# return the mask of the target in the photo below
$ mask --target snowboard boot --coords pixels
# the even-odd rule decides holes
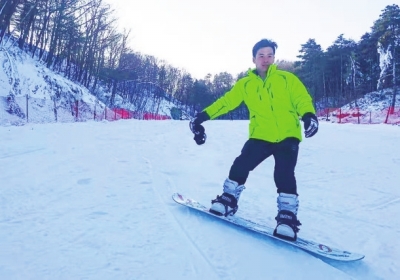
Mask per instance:
[[[297,214],[299,203],[297,195],[293,194],[280,193],[277,199],[278,209],[278,214],[276,218],[277,225],[274,231],[274,236],[287,240],[291,241],[295,241],[297,238],[297,233],[299,230],[298,226],[302,225],[297,218]]]
[[[227,178],[224,183],[223,188],[223,194],[217,197],[216,199],[212,200],[212,204],[209,211],[214,214],[220,216],[225,216],[234,215],[238,209],[238,202],[241,192],[245,189],[245,185],[238,185],[238,183]]]

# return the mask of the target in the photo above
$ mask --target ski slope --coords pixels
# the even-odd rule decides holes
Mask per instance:
[[[299,236],[366,255],[364,260],[351,263],[340,263],[317,258],[301,250],[195,213],[173,202],[170,195],[175,192],[181,192],[207,205],[220,191],[233,161],[247,139],[248,121],[210,121],[205,123],[207,142],[201,146],[196,146],[186,121],[147,121],[125,120],[116,122],[103,122],[32,124],[0,127],[0,279],[196,279],[400,279],[400,163],[400,127],[385,125],[342,125],[322,122],[317,136],[302,141],[296,173],[300,200],[299,217],[302,225]],[[273,180],[273,158],[269,158],[251,173],[241,197],[238,215],[259,222],[274,225],[276,212],[276,191]]]

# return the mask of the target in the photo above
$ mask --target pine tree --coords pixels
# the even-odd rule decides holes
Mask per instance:
[[[325,56],[323,51],[320,45],[315,42],[315,39],[309,39],[305,44],[301,45],[300,54],[298,57],[302,60],[295,62],[296,71],[295,72],[304,83],[315,100],[322,100],[326,101],[328,98],[325,86]]]

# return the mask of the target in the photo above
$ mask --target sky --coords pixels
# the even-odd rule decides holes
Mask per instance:
[[[395,0],[379,0],[369,1],[367,5],[365,0],[306,0],[302,1],[290,0],[271,1],[267,0],[208,0],[198,1],[176,0],[152,0],[140,1],[106,0],[115,11],[119,27],[123,29],[131,30],[130,41],[130,47],[136,51],[154,56],[177,68],[184,69],[197,79],[202,79],[209,73],[213,75],[223,72],[227,72],[234,75],[253,67],[251,50],[255,43],[261,39],[266,38],[272,39],[279,44],[275,59],[295,61],[302,46],[312,37],[325,51],[342,33],[346,38],[358,41],[362,35],[368,32],[386,6],[395,4]]]
[[[398,126],[340,124],[321,122],[320,130],[313,138],[305,139],[301,144],[296,174],[300,201],[298,217],[302,223],[299,236],[334,247],[366,255],[363,260],[350,263],[342,263],[318,258],[301,250],[218,221],[210,217],[195,213],[171,200],[172,193],[179,192],[210,206],[210,200],[222,193],[222,186],[231,165],[248,136],[248,121],[211,121],[204,123],[208,135],[207,142],[201,146],[196,145],[186,121],[150,121],[124,120],[115,122],[94,122],[31,124],[20,126],[0,126],[0,279],[16,280],[85,279],[90,280],[133,279],[142,280],[263,279],[312,279],[330,279],[391,280],[400,279],[400,221],[395,214],[400,212],[400,146],[400,130]],[[277,210],[275,186],[273,180],[273,158],[268,158],[251,173],[239,203],[238,216],[274,227]]]

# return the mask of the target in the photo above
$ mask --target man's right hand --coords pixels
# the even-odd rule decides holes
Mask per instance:
[[[206,139],[205,128],[200,124],[210,119],[207,113],[205,112],[200,112],[202,113],[197,113],[194,119],[190,121],[189,125],[191,130],[194,134],[194,139],[198,145],[201,145],[205,143]]]

